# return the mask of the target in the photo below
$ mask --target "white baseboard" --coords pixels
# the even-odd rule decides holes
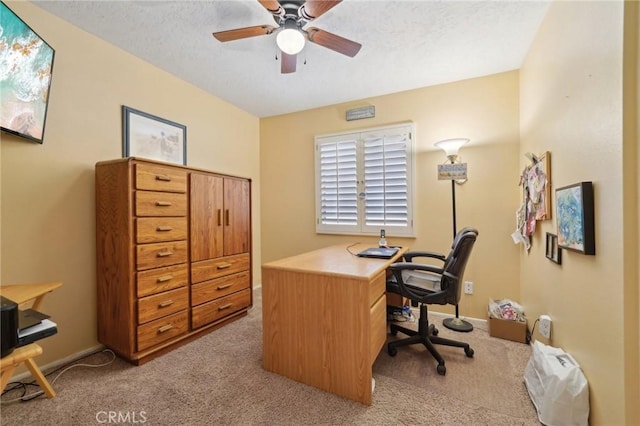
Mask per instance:
[[[106,347],[102,344],[95,346],[79,352],[68,356],[62,359],[57,360],[43,366],[39,366],[41,371],[44,373],[49,370],[53,370],[87,356],[100,351]],[[28,371],[18,374],[11,378],[10,382],[17,382],[22,381],[29,378],[33,379],[30,372]]]
[[[443,313],[439,312],[429,311],[429,315],[431,315],[446,318],[452,318],[456,316],[453,314]],[[476,321],[487,324],[487,319],[483,319],[466,316],[460,316],[461,319],[466,320],[471,320]],[[412,311],[416,317],[419,315],[419,308],[413,308],[412,306]]]

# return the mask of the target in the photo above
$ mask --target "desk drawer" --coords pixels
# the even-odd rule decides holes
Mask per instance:
[[[165,317],[138,327],[137,334],[137,350],[141,351],[148,348],[173,338],[187,332],[188,328],[188,313],[184,311],[173,315]]]
[[[135,191],[135,216],[186,216],[187,210],[187,193],[154,192],[156,191]]]
[[[136,262],[137,270],[143,270],[183,263],[187,263],[188,246],[186,241],[179,241],[177,242],[161,243],[138,245],[136,247]]]
[[[371,328],[370,333],[371,343],[370,350],[370,364],[371,366],[374,362],[385,343],[387,335],[386,301],[386,296],[383,294],[377,302],[373,306],[370,311],[370,324]]]
[[[179,311],[187,309],[188,305],[188,291],[187,287],[183,287],[177,289],[145,297],[138,300],[138,323],[142,324]]]
[[[192,284],[191,292],[192,306],[198,305],[205,303],[241,290],[249,288],[250,284],[249,271],[240,273],[193,285]]]
[[[212,259],[202,261],[193,263],[191,268],[192,282],[197,283],[244,271],[249,270],[249,253]]]
[[[381,295],[386,293],[386,271],[383,271],[371,280],[369,290],[369,306],[373,306],[378,300]]]
[[[188,282],[188,268],[187,264],[182,264],[174,266],[137,272],[137,296],[142,297],[180,287],[186,286]]]
[[[192,308],[192,328],[197,328],[213,322],[249,306],[250,300],[250,289],[244,290],[199,306]]]
[[[170,241],[187,240],[187,217],[149,217],[147,218],[136,218],[136,241],[138,244]]]
[[[181,169],[156,165],[138,163],[135,168],[136,174],[136,189],[156,191],[161,191],[186,193],[187,187],[187,175],[186,171]]]

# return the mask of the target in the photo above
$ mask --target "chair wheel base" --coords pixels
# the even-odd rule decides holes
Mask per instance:
[[[469,348],[465,348],[465,352],[466,356],[471,358],[472,357],[474,356],[474,350],[472,348],[468,347]]]
[[[446,368],[444,364],[438,364],[437,369],[437,373],[440,375],[445,375],[446,373]]]
[[[389,346],[388,345],[388,350],[387,350],[389,355],[393,357],[397,355],[397,349],[395,347]]]

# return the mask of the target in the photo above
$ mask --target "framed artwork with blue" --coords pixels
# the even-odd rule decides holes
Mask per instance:
[[[592,182],[582,182],[556,189],[556,210],[558,247],[564,249],[582,253],[588,255],[595,255],[595,235],[594,212],[594,195]]]

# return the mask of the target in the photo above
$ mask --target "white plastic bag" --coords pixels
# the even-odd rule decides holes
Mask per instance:
[[[588,425],[589,409],[589,402],[588,383],[577,362],[567,353],[560,349],[535,341],[533,345],[532,354],[524,373],[524,381],[530,396],[536,408],[540,422],[548,426],[581,425]]]

